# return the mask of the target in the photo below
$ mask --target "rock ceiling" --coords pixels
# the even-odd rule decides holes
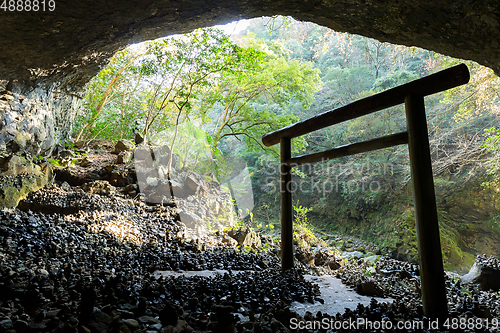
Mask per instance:
[[[358,34],[394,43],[421,47],[464,59],[471,59],[490,67],[500,74],[500,0],[473,1],[469,0],[341,0],[212,0],[208,1],[196,0],[185,1],[151,0],[95,0],[77,1],[55,0],[55,10],[12,12],[7,9],[0,15],[0,80],[15,80],[33,83],[42,81],[66,83],[69,88],[81,88],[98,70],[115,51],[129,44],[172,34],[187,32],[199,27],[221,24],[239,19],[280,14],[291,15],[300,21],[311,21],[341,31]]]

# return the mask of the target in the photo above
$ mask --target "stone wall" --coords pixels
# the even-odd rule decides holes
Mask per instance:
[[[28,87],[18,83],[10,84],[4,81],[0,88],[0,158],[9,156],[14,153],[21,154],[28,154],[33,157],[50,155],[57,144],[64,144],[69,137],[75,112],[81,99],[74,95],[59,91],[57,83],[40,84],[34,87]]]

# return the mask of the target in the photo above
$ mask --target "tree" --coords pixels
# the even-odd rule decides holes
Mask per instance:
[[[103,111],[105,106],[115,98],[121,97],[123,103],[126,96],[135,92],[135,89],[126,91],[127,83],[125,77],[130,77],[131,73],[127,73],[138,58],[142,56],[142,52],[135,53],[130,49],[126,49],[116,53],[111,59],[109,64],[95,77],[91,80],[87,86],[87,93],[85,99],[86,101],[85,106],[89,112],[83,117],[86,117],[76,136],[75,141],[80,141],[86,132],[90,133],[92,129],[96,124],[100,115]]]
[[[144,133],[146,138],[156,120],[160,119],[162,124],[169,122],[174,128],[174,134],[170,145],[169,162],[167,168],[170,174],[172,158],[180,123],[190,118],[191,112],[195,112],[197,117],[204,119],[206,110],[196,106],[205,94],[209,93],[224,74],[245,70],[245,62],[253,55],[246,53],[218,29],[198,29],[191,33],[181,36],[154,41],[147,44],[147,51],[148,57],[142,61],[143,71],[150,73],[150,87],[147,98]]]
[[[239,137],[247,137],[247,147],[259,147],[264,148],[260,143],[261,136],[267,132],[286,126],[298,120],[298,118],[283,111],[293,100],[299,101],[303,108],[308,108],[311,104],[314,94],[319,88],[321,81],[319,77],[319,70],[313,69],[311,63],[302,63],[296,60],[288,61],[282,56],[274,54],[259,52],[250,47],[244,49],[243,65],[244,70],[228,72],[221,76],[218,86],[211,93],[209,99],[213,105],[214,124],[211,133],[212,150],[214,150],[222,139],[232,136]],[[272,111],[273,106],[277,107],[281,112]],[[262,60],[254,61],[257,54]],[[253,40],[251,45],[261,42]],[[263,50],[262,44],[259,48]]]

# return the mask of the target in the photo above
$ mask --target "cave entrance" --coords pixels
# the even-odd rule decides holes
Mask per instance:
[[[280,183],[281,201],[281,226],[282,270],[285,271],[293,267],[292,177],[291,168],[297,166],[361,153],[408,143],[414,195],[416,228],[420,266],[422,298],[424,315],[430,318],[445,318],[447,314],[447,301],[434,186],[424,101],[423,97],[465,84],[469,81],[470,75],[466,65],[462,64],[357,101],[339,108],[328,111],[265,135],[261,140],[267,147],[280,143],[281,160],[280,169],[281,179]],[[370,140],[342,146],[316,153],[294,157],[291,156],[291,139],[332,125],[337,124],[397,105],[405,103],[407,131]]]

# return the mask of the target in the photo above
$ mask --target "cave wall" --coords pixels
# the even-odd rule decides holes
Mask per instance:
[[[0,85],[0,124],[0,160],[14,153],[29,155],[33,157],[50,155],[57,144],[64,143],[69,139],[73,118],[81,99],[76,96],[59,91],[57,82],[51,82],[31,87],[17,83],[10,85],[7,81]]]
[[[67,135],[80,93],[85,85],[116,51],[133,43],[177,33],[184,33],[200,27],[222,24],[239,19],[281,14],[290,15],[299,20],[315,22],[338,31],[354,33],[398,44],[421,47],[464,59],[472,59],[500,73],[500,2],[496,0],[473,1],[469,0],[343,0],[198,0],[182,1],[156,0],[108,1],[96,0],[77,1],[55,0],[55,10],[10,12],[6,10],[0,17],[0,82],[13,82],[12,89],[2,88],[0,134],[0,154],[18,149],[37,154],[50,151],[55,144]],[[14,100],[6,100],[6,91],[13,93]]]

